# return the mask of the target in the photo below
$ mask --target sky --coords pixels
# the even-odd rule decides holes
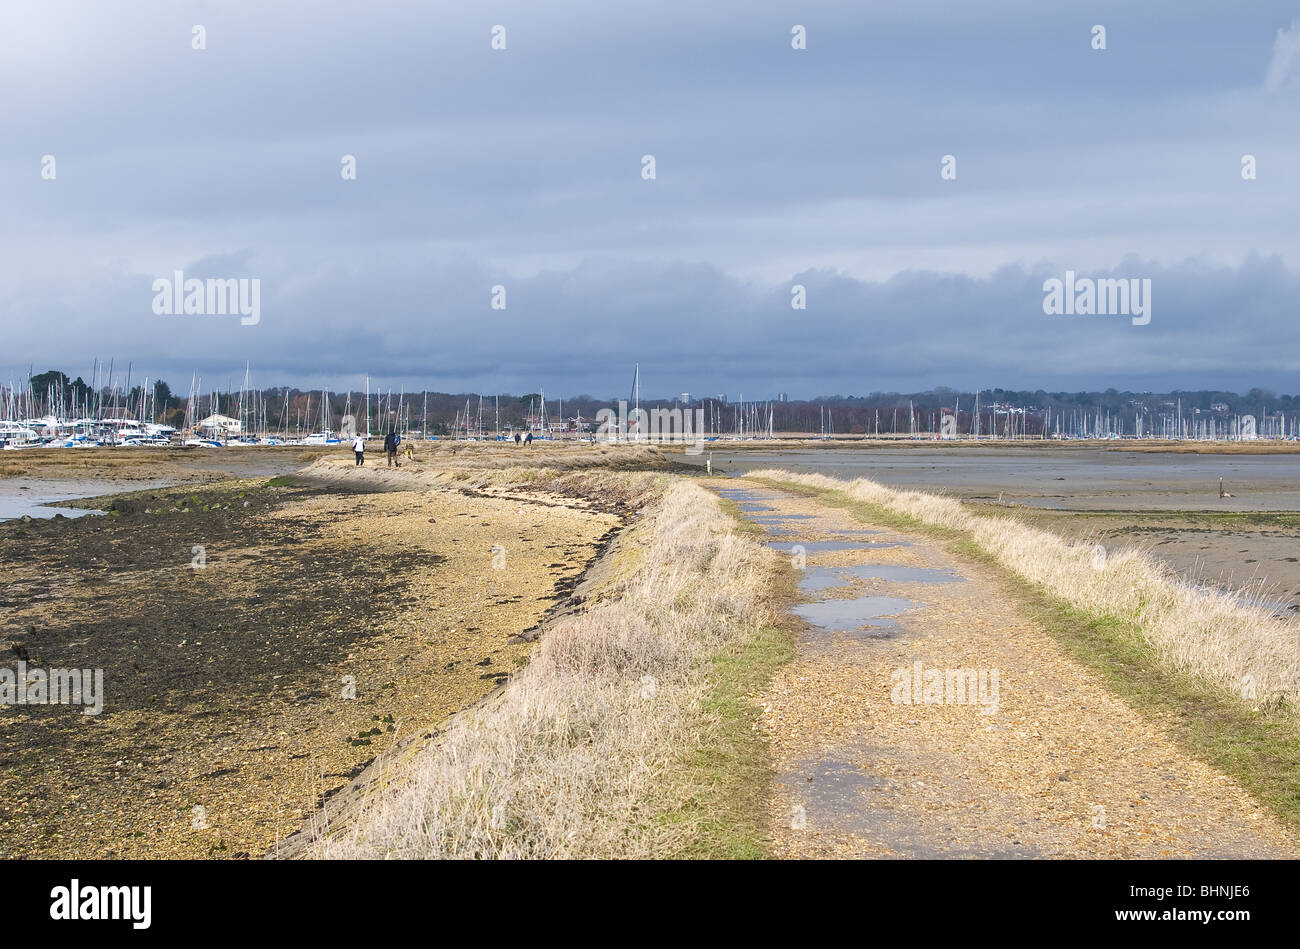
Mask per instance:
[[[0,385],[50,367],[88,377],[96,357],[185,391],[197,375],[205,392],[250,375],[255,386],[395,387],[460,392],[625,396],[639,362],[643,393],[805,398],[934,388],[1300,390],[1300,4],[1254,0],[1245,8],[1204,0],[934,2],[474,2],[298,0],[3,0],[0,28]],[[1065,276],[1151,280],[1151,320],[1044,313],[1044,281]],[[155,280],[257,279],[261,298],[256,324],[228,314],[155,313]]]

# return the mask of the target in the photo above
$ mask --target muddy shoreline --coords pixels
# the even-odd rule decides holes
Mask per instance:
[[[588,505],[474,496],[464,491],[380,483],[378,471],[341,483],[304,476],[210,480],[101,498],[103,517],[0,523],[0,556],[8,569],[0,664],[104,669],[104,712],[89,717],[73,706],[0,706],[0,857],[255,857],[302,827],[323,801],[348,785],[386,748],[436,724],[490,692],[524,661],[532,645],[518,634],[538,625],[568,594],[619,518]],[[493,550],[502,547],[510,569],[493,569]]]
[[[403,767],[417,755],[428,752],[462,716],[483,708],[499,696],[508,682],[501,680],[489,691],[433,728],[419,730],[396,742],[371,759],[350,782],[327,793],[302,827],[266,853],[263,858],[273,860],[302,859],[310,856],[313,848],[327,835],[347,832],[350,824],[374,794],[382,793],[388,781],[400,777]],[[557,586],[554,603],[536,625],[518,634],[518,641],[532,643],[542,638],[551,626],[578,611],[610,570],[618,555],[619,543],[628,525],[624,522],[612,527],[597,543],[589,560],[578,575]]]

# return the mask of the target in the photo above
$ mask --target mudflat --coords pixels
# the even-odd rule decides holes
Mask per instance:
[[[526,483],[508,497],[428,484],[409,471],[349,470],[341,463],[323,472],[265,478],[195,475],[192,482],[79,502],[105,509],[103,515],[0,523],[0,560],[5,570],[0,663],[7,667],[103,669],[103,711],[91,716],[75,705],[0,705],[0,857],[257,857],[276,845],[387,747],[415,730],[430,729],[486,694],[524,661],[530,645],[520,634],[537,625],[593,558],[620,517],[592,499],[530,496]]]

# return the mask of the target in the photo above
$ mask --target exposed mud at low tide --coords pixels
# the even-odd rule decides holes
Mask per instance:
[[[0,523],[0,563],[5,567],[0,667],[103,669],[104,709],[94,716],[73,705],[0,706],[0,856],[84,857],[258,856],[288,834],[381,750],[413,730],[432,727],[483,695],[525,661],[531,645],[522,637],[571,586],[619,518],[609,513],[517,498],[486,498],[450,490],[396,490],[368,471],[344,485],[291,478],[237,481],[141,492],[107,501],[103,517]]]

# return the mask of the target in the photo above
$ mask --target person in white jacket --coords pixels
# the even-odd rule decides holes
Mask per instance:
[[[352,446],[356,456],[355,466],[362,466],[364,463],[364,458],[365,440],[363,435],[357,433],[354,437]]]

